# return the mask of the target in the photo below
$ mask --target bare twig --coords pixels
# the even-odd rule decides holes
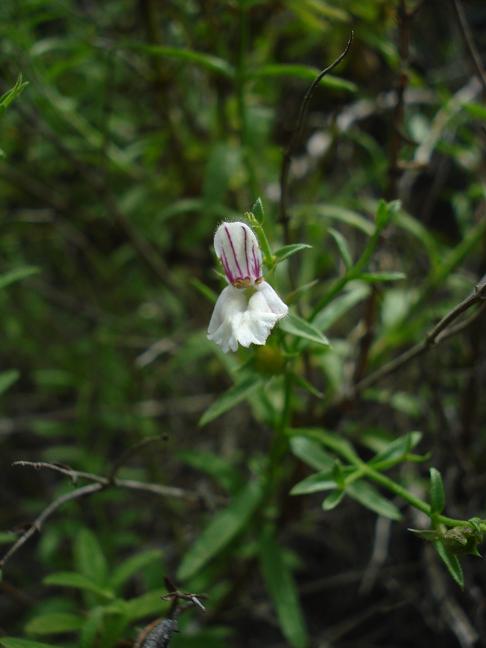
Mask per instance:
[[[15,542],[0,560],[0,569],[3,569],[8,560],[37,532],[40,532],[43,524],[57,509],[66,503],[95,493],[103,489],[103,485],[99,483],[92,483],[65,494],[57,498],[47,506],[28,528]]]
[[[307,90],[300,106],[298,115],[294,129],[292,131],[289,143],[282,160],[282,164],[280,176],[280,199],[279,220],[282,225],[284,234],[284,240],[287,245],[290,241],[289,226],[288,203],[288,183],[290,166],[292,158],[301,135],[302,130],[308,111],[311,99],[315,90],[324,77],[336,67],[344,58],[347,54],[351,46],[354,35],[352,31],[344,51],[336,58],[336,60],[320,72]]]
[[[432,346],[436,345],[461,331],[483,312],[485,304],[481,305],[479,309],[469,318],[453,326],[448,326],[472,307],[486,300],[486,276],[480,280],[471,294],[448,313],[426,334],[424,340],[404,352],[396,358],[392,360],[354,385],[351,391],[353,396],[400,369],[413,359],[427,352]]]
[[[191,501],[199,501],[198,495],[180,488],[125,479],[111,478],[75,470],[67,466],[45,462],[18,461],[13,464],[15,466],[32,467],[36,469],[47,469],[68,476],[75,482],[79,479],[94,482],[60,496],[50,503],[21,535],[0,560],[0,571],[7,562],[36,532],[40,532],[43,524],[56,510],[66,503],[95,493],[110,487],[116,487],[156,494],[160,496],[181,498]]]
[[[479,79],[483,87],[483,91],[486,92],[486,72],[484,68],[478,51],[462,5],[461,0],[453,0],[453,5],[458,19],[459,27],[472,63],[476,70]]]

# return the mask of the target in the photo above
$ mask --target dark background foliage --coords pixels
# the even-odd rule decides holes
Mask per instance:
[[[422,338],[434,322],[468,294],[486,270],[484,211],[485,92],[464,42],[452,1],[425,0],[404,25],[399,10],[417,5],[390,0],[176,1],[138,0],[3,0],[0,4],[1,91],[7,92],[21,73],[28,84],[0,118],[1,273],[25,272],[25,277],[0,289],[2,378],[12,384],[1,397],[0,537],[6,550],[18,531],[51,501],[74,487],[61,474],[10,466],[17,459],[58,463],[105,476],[128,448],[153,435],[163,439],[129,456],[120,473],[122,477],[186,489],[188,500],[113,488],[60,508],[39,534],[10,558],[1,582],[0,629],[4,634],[43,639],[31,619],[57,612],[77,615],[82,634],[45,635],[55,646],[130,646],[138,629],[164,612],[164,574],[175,575],[194,538],[227,501],[229,486],[260,472],[272,435],[263,403],[253,398],[202,428],[199,417],[233,381],[236,357],[225,357],[204,337],[212,306],[207,292],[220,290],[211,250],[213,232],[221,220],[240,218],[260,195],[266,210],[265,227],[273,244],[304,241],[314,246],[279,276],[281,290],[305,317],[344,268],[329,228],[339,230],[356,259],[365,245],[378,198],[402,199],[400,220],[385,232],[370,271],[403,271],[405,281],[377,286],[363,283],[348,292],[349,306],[331,313],[326,331],[334,350],[308,354],[307,376],[325,398],[298,391],[294,400],[293,425],[323,425],[362,444],[364,452],[415,428],[425,434],[419,448],[444,475],[449,515],[466,519],[484,512],[485,402],[484,317],[346,405],[335,408],[356,371],[359,379]],[[469,556],[464,562],[466,589],[460,593],[426,543],[405,531],[421,523],[411,511],[393,525],[348,499],[332,512],[322,512],[319,495],[292,499],[286,494],[309,470],[294,458],[276,498],[278,535],[296,579],[313,646],[468,646],[484,644],[485,580],[483,562]],[[258,518],[186,586],[209,593],[206,615],[189,612],[175,646],[281,646],[285,644],[255,558]],[[117,628],[109,614],[96,626],[97,594],[42,583],[53,572],[89,573],[101,583],[128,558],[144,553],[148,556],[116,595],[140,602],[139,614]],[[285,242],[279,214],[279,176],[283,150],[288,145],[302,98],[313,77],[342,51],[353,28],[355,36],[349,55],[316,90],[294,157],[289,184],[290,240]],[[480,0],[462,2],[477,49],[486,61],[486,5]],[[424,490],[425,467],[406,465],[399,473],[417,493]],[[292,290],[317,279],[317,283],[292,302]],[[396,113],[401,82],[405,88],[402,117]],[[254,355],[242,352],[241,364]]]

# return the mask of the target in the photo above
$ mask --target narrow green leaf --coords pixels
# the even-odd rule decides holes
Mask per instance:
[[[345,494],[345,490],[335,490],[328,495],[324,500],[322,504],[322,508],[327,511],[331,510],[337,507],[342,500]]]
[[[260,224],[262,224],[264,220],[264,210],[262,201],[260,197],[258,197],[252,207],[251,212]]]
[[[295,485],[290,492],[291,495],[300,495],[335,489],[337,485],[333,468],[310,475],[306,478]]]
[[[290,439],[290,444],[293,454],[311,467],[321,471],[331,469],[335,459],[316,442],[304,437],[295,436]]]
[[[429,493],[430,497],[431,513],[434,514],[439,514],[443,512],[445,505],[445,495],[442,477],[439,471],[431,466],[430,471],[430,489]]]
[[[248,376],[225,392],[208,408],[199,421],[199,425],[203,426],[215,419],[225,412],[231,409],[247,398],[256,391],[261,388],[263,382],[262,378],[253,376]]]
[[[420,441],[422,437],[421,432],[411,432],[393,441],[385,448],[374,456],[370,463],[371,465],[383,462],[392,462],[400,459],[410,452]]]
[[[113,594],[110,590],[102,588],[97,584],[84,575],[74,572],[57,572],[46,577],[43,582],[47,585],[55,585],[79,589],[92,592],[106,599],[113,599]]]
[[[391,221],[394,216],[399,212],[401,205],[400,201],[396,200],[388,203],[384,200],[380,200],[378,205],[375,222],[376,222],[376,226],[379,231],[383,230]]]
[[[159,549],[151,549],[139,553],[123,561],[114,571],[110,579],[110,586],[116,591],[120,588],[131,578],[152,563],[158,563],[160,567],[162,562],[163,552]]]
[[[70,613],[58,612],[54,612],[41,615],[34,618],[28,622],[25,629],[28,634],[37,634],[41,635],[62,633],[67,632],[76,631],[80,629],[83,621],[78,615]]]
[[[235,76],[234,68],[225,60],[212,55],[188,49],[170,47],[155,45],[135,44],[134,48],[144,52],[152,56],[170,58],[186,62],[195,64],[210,71],[231,79]]]
[[[295,314],[288,314],[280,323],[280,328],[286,332],[295,336],[326,347],[330,346],[328,339],[316,327]]]
[[[380,494],[372,485],[363,480],[359,480],[349,485],[346,489],[346,493],[361,504],[378,514],[393,520],[401,520],[401,514],[398,508],[391,502]]]
[[[235,486],[242,481],[242,477],[232,464],[220,456],[213,453],[199,450],[186,450],[178,453],[178,458],[192,467],[205,473],[211,476],[224,488],[230,492],[233,492]]]
[[[331,449],[345,459],[353,463],[359,459],[352,446],[347,440],[337,435],[320,428],[286,428],[286,434],[292,438],[295,437],[303,437],[317,442],[322,445]]]
[[[312,248],[312,246],[308,244],[300,243],[294,244],[286,245],[280,248],[275,252],[275,256],[277,260],[278,264],[292,255],[302,250]]]
[[[137,597],[133,598],[126,602],[125,612],[129,621],[132,622],[137,621],[146,617],[160,616],[166,606],[166,605],[161,599],[163,592],[159,591],[151,591]]]
[[[436,541],[434,545],[440,557],[446,566],[453,580],[463,589],[464,587],[464,577],[462,567],[457,556],[451,553],[446,549],[441,541]]]
[[[101,587],[106,584],[107,574],[107,563],[99,542],[95,534],[89,528],[83,528],[77,533],[74,547],[75,561],[77,571]]]
[[[6,287],[9,285],[39,272],[39,268],[32,266],[24,266],[10,271],[0,276],[0,290]]]
[[[346,269],[349,269],[353,264],[352,256],[350,251],[346,240],[341,233],[333,228],[329,228],[328,231],[334,240],[338,248],[339,253],[342,259]]]
[[[214,516],[186,554],[178,571],[177,577],[181,580],[186,580],[195,574],[227,546],[246,526],[248,521],[261,501],[263,491],[260,482],[250,481],[233,500],[228,507]]]
[[[19,74],[16,82],[13,87],[6,91],[0,98],[0,113],[7,109],[10,104],[21,94],[24,89],[29,83],[23,80],[22,74]]]
[[[283,552],[272,533],[265,532],[260,542],[260,558],[261,568],[267,588],[276,610],[282,632],[292,647],[297,648],[306,648],[309,644],[308,634],[301,608],[297,590],[292,573],[285,561]]]
[[[52,644],[41,643],[39,642],[11,637],[0,637],[0,645],[6,648],[59,648]]]
[[[7,370],[7,371],[0,373],[0,395],[6,391],[19,379],[20,373],[16,370]]]

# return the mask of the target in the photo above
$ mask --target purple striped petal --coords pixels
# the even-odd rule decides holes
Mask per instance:
[[[237,287],[242,287],[252,285],[262,280],[262,256],[256,236],[248,226],[241,222],[225,222],[217,228],[214,240],[215,251],[223,266],[228,282]]]

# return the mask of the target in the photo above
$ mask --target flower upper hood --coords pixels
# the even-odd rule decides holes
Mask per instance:
[[[262,279],[262,255],[256,236],[246,224],[239,222],[221,224],[215,234],[214,243],[215,251],[223,266],[229,285],[223,289],[216,303],[208,328],[208,338],[220,346],[224,352],[236,351],[239,344],[248,348],[251,344],[264,345],[276,322],[287,314],[288,308],[269,284]]]

